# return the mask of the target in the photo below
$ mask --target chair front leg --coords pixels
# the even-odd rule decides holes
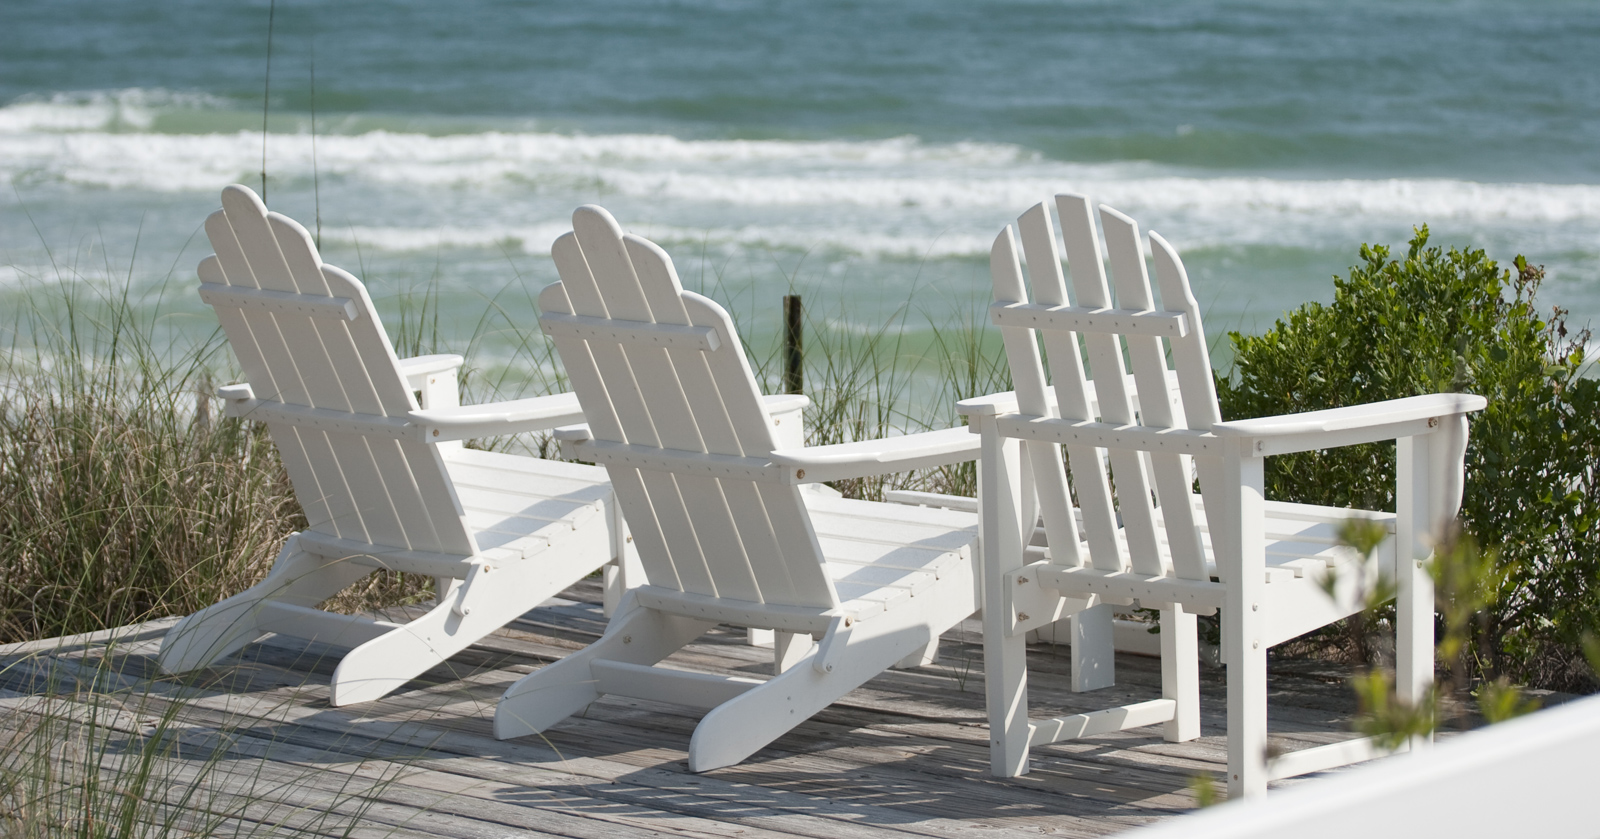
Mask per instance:
[[[610,518],[610,528],[613,561],[606,564],[602,569],[603,589],[603,614],[609,618],[614,615],[623,597],[629,589],[648,583],[634,540],[629,532],[619,504],[612,498],[607,505],[607,513]]]
[[[1230,800],[1263,795],[1267,788],[1267,648],[1264,641],[1263,599],[1265,583],[1264,487],[1264,460],[1240,449],[1240,441],[1230,438],[1224,460],[1225,481],[1231,488],[1232,508],[1222,523],[1223,546],[1219,546],[1219,567],[1226,589],[1223,623],[1231,626],[1225,641],[1227,657],[1228,787]]]
[[[1396,690],[1399,700],[1414,705],[1424,701],[1434,681],[1434,582],[1424,562],[1430,558],[1459,509],[1462,497],[1467,429],[1465,414],[1441,420],[1439,429],[1423,438],[1403,438],[1397,441],[1397,503],[1396,564],[1397,590],[1396,641]],[[1412,739],[1412,749],[1425,747],[1433,739],[1430,735]]]
[[[1027,700],[1026,634],[1008,635],[1010,602],[1004,575],[1021,567],[1023,561],[1021,476],[1018,441],[1000,436],[992,417],[976,418],[982,438],[979,473],[981,572],[986,696],[991,742],[991,772],[998,777],[1015,777],[1028,772],[1029,727]]]

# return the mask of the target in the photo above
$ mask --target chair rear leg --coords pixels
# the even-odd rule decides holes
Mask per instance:
[[[774,675],[783,673],[805,660],[815,645],[810,634],[781,631],[774,631]]]
[[[1181,606],[1175,605],[1161,611],[1161,650],[1163,697],[1176,701],[1176,712],[1173,719],[1164,724],[1164,739],[1170,742],[1183,742],[1200,737],[1198,652],[1197,622],[1194,614],[1185,612]]]
[[[915,651],[894,665],[894,669],[909,669],[933,664],[937,662],[939,657],[939,637],[934,637],[929,643],[922,648]]]
[[[628,589],[646,584],[647,578],[635,544],[629,534],[618,507],[611,527],[613,560],[605,565],[603,571],[603,612],[608,618],[614,615]]]
[[[180,673],[204,667],[241,649],[262,635],[256,617],[262,602],[275,601],[304,606],[314,606],[370,573],[372,569],[339,559],[331,559],[299,550],[296,537],[291,537],[280,553],[266,579],[244,591],[184,618],[166,634],[157,658],[157,665],[166,673]]]
[[[1113,686],[1115,682],[1114,608],[1111,604],[1101,603],[1073,614],[1070,619],[1071,633],[1071,664],[1072,690],[1077,693]]]
[[[498,740],[542,732],[601,697],[590,665],[597,660],[610,660],[633,664],[652,665],[696,639],[716,624],[663,613],[638,606],[631,595],[624,598],[602,637],[587,647],[520,679],[509,688],[499,701],[495,714],[495,735]]]

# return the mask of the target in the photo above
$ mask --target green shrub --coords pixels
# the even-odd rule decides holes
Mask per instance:
[[[1235,353],[1233,373],[1218,383],[1223,416],[1236,419],[1328,408],[1443,391],[1473,392],[1488,398],[1488,409],[1471,417],[1465,494],[1461,515],[1465,529],[1501,562],[1503,584],[1477,619],[1468,659],[1477,677],[1507,676],[1529,684],[1560,689],[1593,688],[1591,672],[1583,662],[1580,638],[1600,625],[1600,541],[1595,536],[1600,501],[1600,381],[1583,377],[1588,329],[1569,333],[1563,309],[1542,317],[1534,302],[1543,271],[1518,256],[1514,274],[1476,250],[1430,248],[1426,226],[1417,231],[1403,260],[1391,258],[1387,246],[1363,246],[1348,279],[1336,278],[1332,304],[1307,303],[1259,337],[1230,334]],[[1265,471],[1269,498],[1393,510],[1395,446],[1389,443],[1271,458]]]

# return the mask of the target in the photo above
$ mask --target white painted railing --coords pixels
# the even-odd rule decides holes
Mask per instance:
[[[1600,806],[1595,787],[1600,778],[1600,696],[1575,701],[1453,739],[1421,753],[1396,757],[1272,794],[1269,798],[1224,805],[1127,835],[1135,839],[1344,839],[1519,837],[1535,839],[1589,839],[1600,835]]]

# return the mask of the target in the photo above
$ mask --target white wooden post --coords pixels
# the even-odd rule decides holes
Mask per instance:
[[[613,616],[627,590],[648,583],[638,552],[637,547],[628,531],[620,504],[613,503],[611,528],[614,561],[604,566],[602,570],[603,588],[603,614],[609,618]]]
[[[1114,608],[1111,604],[1100,603],[1072,614],[1067,622],[1071,628],[1071,689],[1076,693],[1113,686],[1115,681],[1114,638]]]
[[[773,633],[774,657],[774,675],[783,674],[805,658],[815,645],[810,634],[778,631]]]
[[[1397,606],[1396,693],[1399,701],[1415,705],[1422,700],[1433,681],[1433,658],[1434,636],[1432,579],[1424,563],[1433,552],[1435,541],[1441,534],[1432,528],[1433,511],[1438,507],[1432,476],[1436,471],[1431,461],[1434,434],[1420,441],[1413,436],[1397,440],[1396,563]],[[1420,747],[1432,738],[1414,738],[1413,747]]]
[[[424,410],[456,407],[460,405],[458,374],[456,368],[445,371],[429,373],[421,383],[419,404]],[[435,605],[444,603],[454,596],[460,580],[445,576],[435,576]],[[464,444],[459,441],[450,441],[435,444],[442,450],[460,449]]]
[[[1028,772],[1029,725],[1027,703],[1026,635],[1009,635],[1001,628],[1008,624],[1009,597],[1004,589],[1004,575],[1021,567],[1023,556],[1019,441],[1000,436],[993,416],[972,416],[972,421],[978,422],[982,442],[978,470],[982,567],[982,592],[987,703],[991,741],[991,772],[1000,777],[1015,777]]]
[[[1254,445],[1248,438],[1228,438],[1224,458],[1225,484],[1237,488],[1236,505],[1222,524],[1228,548],[1238,550],[1233,556],[1219,555],[1219,573],[1225,574],[1226,600],[1222,623],[1233,626],[1227,637],[1228,719],[1228,788],[1230,800],[1265,794],[1267,787],[1267,650],[1263,642],[1265,617],[1261,610],[1265,577],[1264,484],[1264,460],[1239,447]]]
[[[1175,717],[1164,724],[1164,739],[1170,742],[1183,742],[1200,736],[1200,723],[1198,702],[1199,680],[1199,654],[1196,621],[1196,615],[1185,611],[1181,605],[1174,605],[1161,611],[1161,630],[1160,635],[1163,697],[1176,701]]]

